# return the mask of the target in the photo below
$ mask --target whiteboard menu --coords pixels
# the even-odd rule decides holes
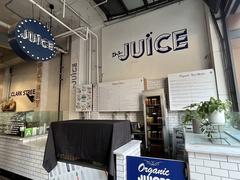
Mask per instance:
[[[137,79],[132,79],[116,81],[99,83],[99,96],[98,94],[99,102],[99,106],[98,110],[104,112],[108,112],[129,111],[141,111],[142,109],[141,99],[141,95],[144,89],[144,79],[142,78],[135,78]]]
[[[188,106],[193,103],[198,103],[202,101],[206,101],[210,99],[210,97],[217,97],[216,83],[215,78],[214,70],[212,69],[205,69],[207,70],[194,71],[190,72],[186,72],[168,75],[169,96],[170,106],[170,110],[175,111],[181,110],[185,110],[184,106],[185,107]]]

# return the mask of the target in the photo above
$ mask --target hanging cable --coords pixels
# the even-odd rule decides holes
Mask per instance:
[[[13,1],[14,0],[12,0],[8,1],[5,5],[5,8],[12,12],[14,14],[22,19],[24,18],[16,12],[12,10],[12,9],[8,7]]]
[[[32,17],[34,20],[34,5],[32,3]]]
[[[58,121],[60,121],[61,111],[61,98],[62,86],[63,76],[62,78],[63,70],[63,53],[61,53],[60,56],[60,60],[59,75],[59,80],[58,95],[58,110],[57,108],[58,116]]]
[[[53,4],[49,4],[50,12],[52,15],[53,13],[54,5]],[[50,22],[49,28],[51,32],[52,29],[52,17],[50,15],[50,21],[49,24]]]
[[[39,14],[38,19],[38,21],[42,22],[41,21],[41,11],[39,11],[38,16]],[[43,6],[43,0],[41,0],[40,5]]]

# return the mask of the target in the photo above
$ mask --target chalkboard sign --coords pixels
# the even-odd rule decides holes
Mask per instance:
[[[193,103],[198,103],[202,101],[206,101],[210,99],[210,97],[217,97],[216,83],[214,71],[213,69],[207,69],[205,70],[195,71],[189,72],[185,72],[176,74],[172,74],[168,75],[169,96],[170,106],[170,110],[174,111],[185,110],[184,106],[185,107],[188,106]]]

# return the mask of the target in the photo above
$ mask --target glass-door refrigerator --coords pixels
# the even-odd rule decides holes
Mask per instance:
[[[158,157],[167,157],[169,153],[168,140],[168,134],[166,124],[166,116],[167,114],[165,97],[164,90],[162,89],[153,89],[155,90],[151,90],[145,91],[143,93],[144,122],[145,134],[145,145],[147,156]]]

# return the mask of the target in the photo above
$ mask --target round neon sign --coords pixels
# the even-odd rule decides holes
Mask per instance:
[[[25,60],[32,61],[46,61],[51,59],[56,55],[56,51],[54,47],[55,45],[55,40],[53,36],[47,27],[37,20],[29,18],[22,20],[15,25],[15,26],[10,29],[9,34],[9,43],[14,52],[19,56]]]

